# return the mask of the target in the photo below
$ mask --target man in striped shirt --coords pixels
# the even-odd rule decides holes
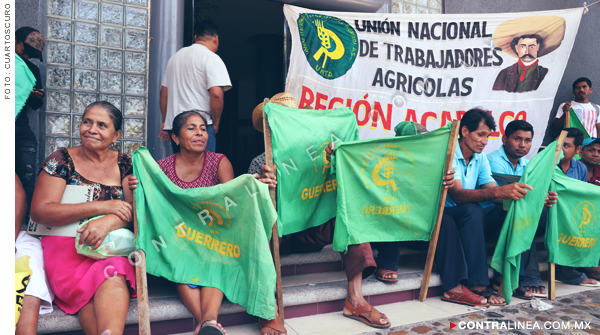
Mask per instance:
[[[556,134],[564,127],[566,120],[566,115],[569,111],[572,108],[590,137],[598,137],[598,133],[600,132],[600,106],[589,101],[589,95],[593,92],[592,83],[590,79],[582,77],[573,82],[573,95],[575,96],[575,100],[570,102],[564,103],[559,106],[554,123],[554,130]]]

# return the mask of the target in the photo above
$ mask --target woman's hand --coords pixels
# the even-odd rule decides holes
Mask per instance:
[[[109,232],[109,224],[110,223],[106,222],[112,218],[108,215],[103,217],[89,222],[84,226],[76,231],[81,234],[79,241],[79,245],[83,245],[84,241],[88,246],[92,246],[92,250],[97,250]]]
[[[274,163],[274,169],[272,169],[266,165],[262,165],[261,167],[262,173],[260,176],[257,174],[253,174],[254,178],[258,179],[259,181],[268,185],[270,189],[275,189],[277,184],[276,171],[276,166]]]
[[[331,162],[331,154],[332,154],[335,147],[335,143],[331,141],[325,149],[326,153],[326,157],[327,161]]]
[[[139,182],[137,178],[133,174],[128,176],[128,182],[129,188],[132,192],[133,191],[136,189],[137,185]]]
[[[132,211],[132,206],[128,203],[124,201],[120,200],[108,200],[106,201],[102,201],[103,208],[104,210],[104,214],[114,214],[120,219],[125,222],[129,222],[133,220]]]

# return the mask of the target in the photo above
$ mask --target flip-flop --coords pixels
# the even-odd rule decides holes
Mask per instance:
[[[582,284],[584,283],[578,284],[570,284],[566,283],[565,284],[577,286],[595,287],[600,287],[600,282],[595,283],[597,284]],[[554,280],[557,282],[558,282],[565,283],[563,282],[559,280]]]
[[[584,273],[588,278],[600,281],[600,272],[599,272],[596,267],[594,270],[589,270],[585,268],[581,268],[580,271]]]
[[[346,317],[360,322],[371,327],[382,329],[388,328],[391,326],[391,322],[386,325],[379,324],[380,319],[386,314],[381,313],[370,305],[367,305],[356,308],[352,305],[347,298],[345,301],[345,307],[353,314],[349,315],[344,314],[342,315]],[[362,315],[368,312],[368,316]]]
[[[471,291],[465,286],[463,286],[463,293],[461,294],[456,293],[449,291],[444,292],[451,296],[448,298],[442,295],[441,300],[450,302],[464,305],[473,306],[488,307],[489,303],[482,304],[480,303],[482,296],[476,294]]]
[[[202,324],[198,333],[198,335],[224,335],[220,328],[215,325],[209,324],[204,324],[207,322],[213,320],[205,320]]]
[[[398,276],[396,271],[389,270],[382,268],[377,268],[375,272],[377,280],[378,280],[385,283],[397,283],[398,281],[397,276]],[[385,278],[385,275],[391,273],[396,274],[396,279],[393,279]]]

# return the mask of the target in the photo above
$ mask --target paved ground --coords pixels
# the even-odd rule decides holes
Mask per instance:
[[[530,302],[507,306],[491,307],[485,310],[440,319],[394,327],[384,331],[365,332],[360,335],[402,335],[425,334],[435,335],[444,334],[517,334],[521,335],[568,334],[572,335],[579,334],[595,334],[600,335],[600,290],[594,290],[557,297],[556,301],[543,300],[554,306],[551,310],[539,311],[532,308]],[[476,326],[475,322],[480,322],[484,329],[460,329],[460,327]],[[575,327],[579,325],[580,329],[565,329],[565,327]],[[450,322],[458,325],[450,330]],[[492,322],[497,322],[496,329],[492,329]],[[488,320],[489,330],[484,324]],[[518,325],[522,329],[515,329]]]

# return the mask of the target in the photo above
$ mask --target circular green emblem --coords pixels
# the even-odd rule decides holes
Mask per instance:
[[[299,32],[303,50],[311,67],[322,77],[331,80],[342,76],[351,68],[357,56],[358,50],[358,41],[356,32],[349,24],[342,20],[335,17],[316,14],[303,13],[299,15],[298,22]]]

